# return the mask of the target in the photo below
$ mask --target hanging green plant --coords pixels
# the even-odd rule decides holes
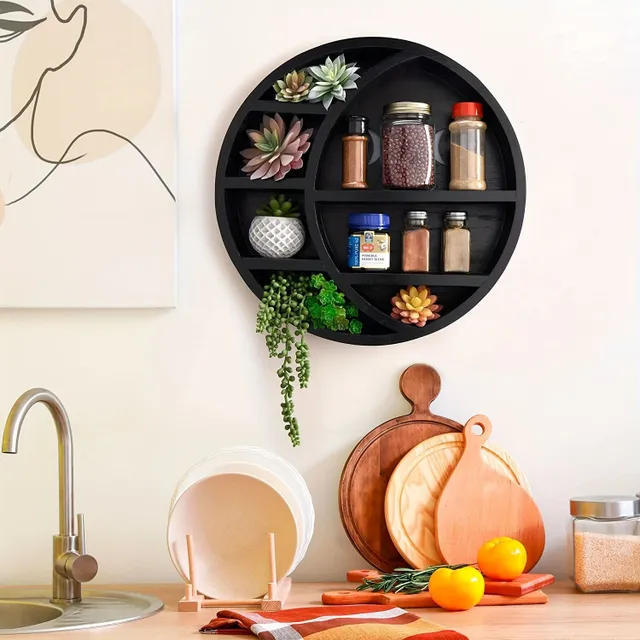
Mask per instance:
[[[311,322],[316,330],[321,328],[336,331],[349,331],[358,335],[362,329],[362,323],[357,319],[358,311],[356,307],[346,302],[344,294],[338,291],[337,284],[319,274],[274,273],[264,288],[262,299],[258,309],[256,331],[264,335],[269,357],[281,359],[281,364],[277,371],[282,395],[281,413],[285,428],[294,447],[300,444],[299,424],[294,412],[293,394],[296,382],[301,389],[308,387],[310,373],[309,350],[305,337]]]

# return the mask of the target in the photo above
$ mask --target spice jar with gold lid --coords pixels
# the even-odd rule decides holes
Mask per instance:
[[[589,496],[574,498],[570,501],[570,512],[573,517],[573,537],[574,581],[579,590],[585,593],[602,592],[621,592],[640,591],[640,499],[634,496]]]

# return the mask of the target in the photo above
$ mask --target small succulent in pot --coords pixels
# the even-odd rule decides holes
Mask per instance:
[[[293,169],[300,169],[303,165],[302,157],[310,147],[309,140],[313,132],[312,128],[302,131],[303,121],[294,116],[288,129],[280,114],[275,114],[273,118],[265,114],[263,117],[261,130],[248,130],[247,134],[252,142],[252,146],[240,152],[245,162],[242,172],[250,174],[251,180],[272,178],[277,181],[281,180]]]
[[[406,289],[401,289],[399,293],[391,299],[392,307],[391,316],[396,319],[406,324],[412,324],[420,328],[425,326],[428,321],[433,321],[440,318],[441,305],[436,304],[437,298],[426,286],[411,286]]]
[[[346,90],[357,89],[356,80],[360,78],[357,72],[359,68],[355,63],[346,63],[345,56],[342,54],[332,61],[329,56],[323,65],[309,67],[308,72],[315,82],[309,93],[309,101],[313,103],[322,102],[324,107],[328,109],[334,98],[341,101],[346,100]]]
[[[290,258],[301,250],[304,244],[306,236],[304,226],[299,217],[300,213],[295,203],[281,194],[273,198],[256,212],[257,216],[252,221],[249,232],[249,238],[251,245],[260,256],[271,258]]]
[[[296,103],[308,100],[309,93],[314,79],[304,70],[299,71],[295,70],[285,75],[283,79],[278,80],[273,86],[276,96],[276,100],[282,102],[289,102]]]

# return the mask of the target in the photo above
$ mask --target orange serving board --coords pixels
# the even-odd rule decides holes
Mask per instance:
[[[522,574],[520,577],[512,581],[502,581],[485,579],[485,594],[502,595],[506,596],[519,597],[543,588],[556,582],[554,576],[550,574]],[[377,579],[380,575],[379,571],[369,570],[352,570],[347,573],[347,581],[354,583],[361,583],[366,579]]]
[[[537,563],[542,555],[545,544],[545,531],[541,513],[530,495],[520,485],[487,464],[482,454],[483,446],[491,434],[491,423],[486,416],[476,415],[467,422],[463,431],[465,442],[463,453],[440,494],[435,512],[435,539],[439,551],[446,564],[470,564],[476,561],[478,550],[487,541],[497,537],[507,536],[520,541],[527,551],[527,562],[526,571],[530,571]]]
[[[437,606],[428,592],[413,594],[371,592],[367,591],[343,590],[322,593],[322,601],[324,605],[345,605],[368,604],[390,605],[405,608],[436,608]],[[477,606],[484,606],[523,605],[532,604],[545,604],[548,600],[547,596],[541,591],[535,591],[519,597],[487,594],[483,596]]]

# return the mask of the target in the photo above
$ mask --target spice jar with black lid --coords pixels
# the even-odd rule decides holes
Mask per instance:
[[[431,109],[429,104],[420,102],[404,102],[392,102],[385,107],[382,125],[382,162],[383,184],[384,188],[401,189],[430,189],[435,187],[435,132],[430,120]]]

